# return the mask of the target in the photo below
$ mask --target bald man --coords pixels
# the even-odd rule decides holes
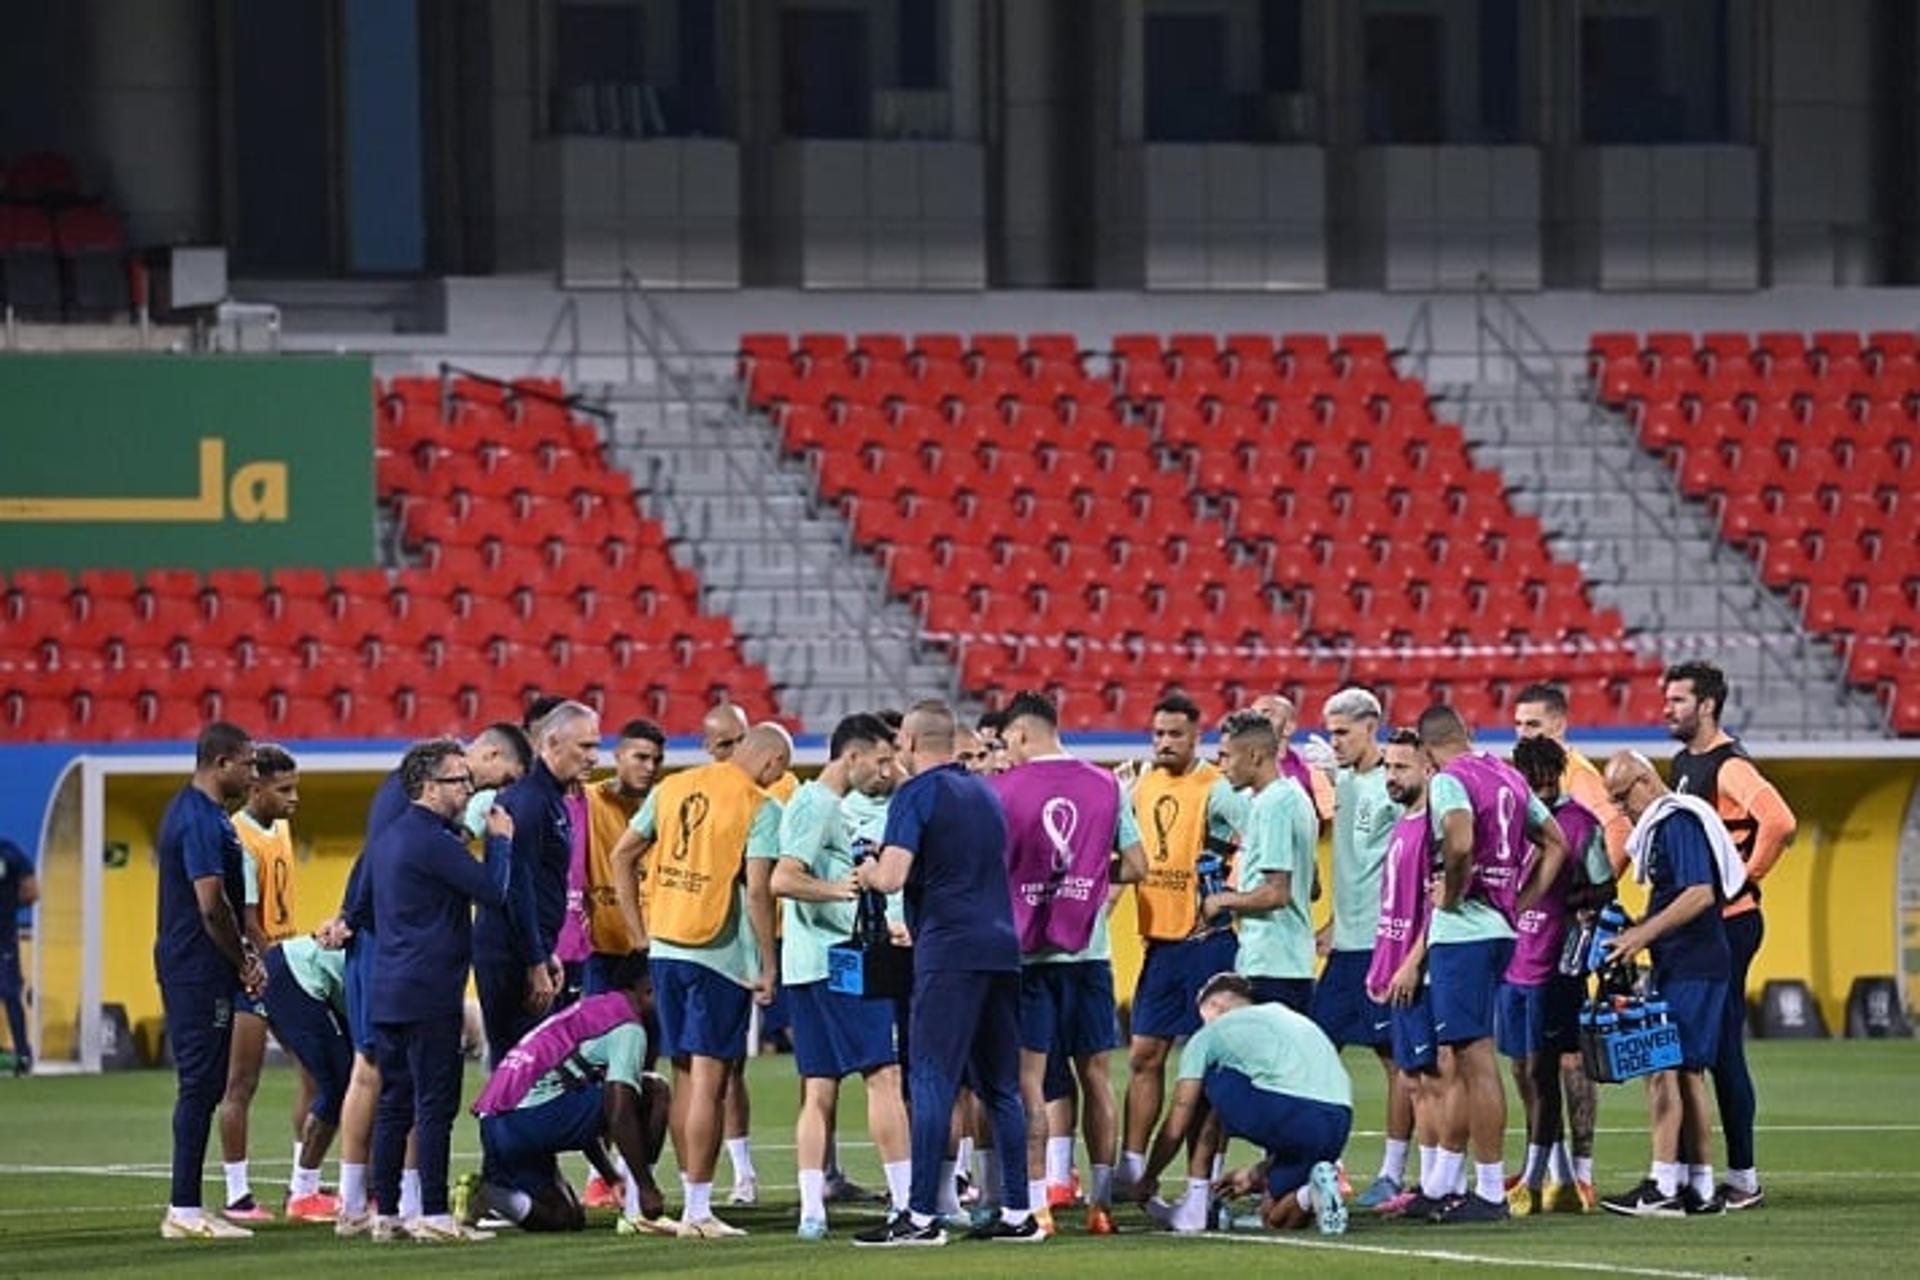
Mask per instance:
[[[1604,1209],[1624,1216],[1677,1217],[1724,1213],[1726,1200],[1718,1193],[1710,1160],[1712,1118],[1705,1077],[1718,1053],[1725,1001],[1735,996],[1728,986],[1733,960],[1721,909],[1744,886],[1745,872],[1735,848],[1712,807],[1694,797],[1672,794],[1643,755],[1625,751],[1609,759],[1605,775],[1609,796],[1636,823],[1628,842],[1634,876],[1648,886],[1649,898],[1645,919],[1621,932],[1608,949],[1610,962],[1628,961],[1644,949],[1652,954],[1652,987],[1669,1006],[1671,1022],[1680,1029],[1681,1067],[1647,1076],[1653,1161],[1649,1177],[1629,1192],[1601,1200]]]
[[[1292,700],[1281,694],[1268,694],[1255,699],[1250,708],[1271,723],[1282,747],[1277,762],[1279,775],[1293,779],[1311,797],[1317,819],[1323,823],[1332,817],[1335,807],[1334,785],[1324,771],[1310,763],[1304,755],[1290,744],[1298,726],[1298,711]]]
[[[714,1239],[742,1233],[712,1213],[712,1180],[720,1146],[724,1107],[734,1069],[745,1057],[752,1004],[771,999],[777,957],[773,945],[771,870],[778,853],[779,807],[764,790],[791,762],[791,741],[779,726],[758,726],[728,746],[728,758],[670,776],[653,789],[611,855],[616,892],[631,937],[651,939],[650,960],[664,1055],[673,1062],[674,1093],[669,1127],[687,1188],[680,1233],[684,1239]],[[649,886],[649,918],[643,927],[639,909],[636,872],[644,863]]]

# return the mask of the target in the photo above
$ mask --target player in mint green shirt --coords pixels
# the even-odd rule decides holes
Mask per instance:
[[[1144,1179],[1132,1189],[1135,1198],[1145,1202],[1150,1217],[1163,1218],[1171,1212],[1155,1194],[1158,1176],[1179,1153],[1190,1135],[1200,1133],[1209,1112],[1218,1119],[1224,1136],[1250,1140],[1265,1149],[1264,1160],[1225,1179],[1234,1193],[1262,1192],[1261,1219],[1273,1230],[1316,1225],[1324,1235],[1344,1233],[1348,1214],[1340,1193],[1338,1165],[1352,1127],[1352,1085],[1335,1047],[1311,1020],[1277,1002],[1258,1003],[1253,981],[1240,974],[1222,974],[1205,984],[1199,1002],[1203,1025],[1181,1051],[1177,1084],[1169,1111],[1149,1154]]]
[[[884,826],[884,800],[894,780],[893,735],[886,723],[867,713],[845,717],[830,736],[830,761],[816,780],[803,784],[789,800],[774,854],[750,849],[749,858],[772,858],[771,888],[782,908],[781,978],[791,1018],[795,1062],[802,1079],[802,1102],[795,1133],[801,1210],[798,1234],[809,1241],[827,1237],[826,1198],[828,1154],[841,1079],[854,1073],[865,1077],[869,1131],[882,1159],[894,1212],[905,1212],[910,1178],[907,1120],[895,1036],[895,1010],[891,1001],[865,999],[829,989],[829,948],[847,942],[855,931],[858,891],[850,878],[856,859],[877,850],[877,834]]]
[[[1314,879],[1318,824],[1311,799],[1298,784],[1278,774],[1279,740],[1269,721],[1256,712],[1240,712],[1228,717],[1222,732],[1222,770],[1233,786],[1252,790],[1237,861],[1236,890],[1210,895],[1202,904],[1203,915],[1232,911],[1240,938],[1235,970],[1253,981],[1256,994],[1305,1013],[1310,1001],[1316,953],[1310,910]]]

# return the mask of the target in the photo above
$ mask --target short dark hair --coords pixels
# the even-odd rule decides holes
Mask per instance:
[[[1713,700],[1716,720],[1723,714],[1729,689],[1725,674],[1717,664],[1702,659],[1677,664],[1668,668],[1662,676],[1662,686],[1679,681],[1688,681],[1696,698],[1700,700]]]
[[[1442,704],[1434,704],[1423,711],[1418,719],[1417,730],[1423,746],[1470,742],[1470,735],[1463,719],[1452,707]]]
[[[896,708],[880,708],[871,714],[888,726],[891,731],[897,734],[904,721],[904,713]]]
[[[203,728],[196,741],[196,768],[210,768],[220,761],[241,754],[252,742],[251,734],[237,725],[226,721],[214,721]]]
[[[1188,696],[1178,693],[1172,693],[1164,696],[1152,706],[1152,715],[1169,714],[1181,716],[1197,724],[1201,717],[1201,711],[1198,705]]]
[[[410,800],[418,800],[427,782],[438,772],[444,759],[464,756],[464,749],[458,741],[450,738],[439,738],[416,743],[403,756],[399,770],[403,789]]]
[[[255,767],[256,777],[263,782],[273,777],[296,772],[298,767],[295,758],[283,747],[276,744],[258,744],[255,749]]]
[[[619,739],[624,740],[643,740],[651,742],[660,748],[664,755],[666,740],[664,732],[659,725],[648,719],[638,718],[626,722],[619,731]]]
[[[1414,729],[1407,727],[1400,727],[1389,734],[1384,745],[1408,747],[1416,749],[1420,748],[1422,744],[1419,735]]]
[[[1196,1006],[1203,1005],[1216,995],[1231,995],[1252,1003],[1254,996],[1253,985],[1247,977],[1233,972],[1222,972],[1214,975],[1204,983],[1196,998]]]
[[[490,741],[506,750],[517,762],[523,773],[532,767],[533,751],[527,733],[518,725],[504,721],[490,724],[475,741],[482,742]]]
[[[1241,710],[1230,714],[1223,723],[1221,734],[1223,740],[1250,740],[1277,753],[1280,745],[1278,734],[1271,721],[1259,712],[1248,710]]]
[[[1564,717],[1568,711],[1568,702],[1565,692],[1558,686],[1547,683],[1533,683],[1524,687],[1513,699],[1514,704],[1537,703],[1543,705],[1549,712]]]
[[[1009,726],[1019,719],[1031,717],[1041,720],[1051,727],[1057,729],[1059,721],[1058,709],[1052,700],[1042,693],[1031,690],[1022,690],[1015,695],[1004,710],[1005,722]]]
[[[986,710],[979,716],[976,727],[979,734],[998,737],[1002,734],[1009,720],[1007,713],[1003,710]]]
[[[1552,738],[1542,736],[1519,741],[1515,746],[1512,759],[1514,765],[1531,787],[1536,789],[1551,786],[1557,789],[1567,764],[1567,754],[1564,748]]]
[[[837,723],[830,736],[829,760],[838,760],[847,749],[856,745],[874,745],[893,742],[894,732],[879,717],[870,713],[854,713],[843,718]]]
[[[553,712],[571,699],[559,696],[543,694],[537,695],[528,702],[524,710],[520,727],[528,734],[532,734],[535,728]]]

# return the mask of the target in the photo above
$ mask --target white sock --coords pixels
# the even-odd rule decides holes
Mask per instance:
[[[488,1186],[485,1198],[489,1206],[496,1212],[516,1224],[523,1222],[530,1215],[532,1207],[532,1197],[525,1192],[498,1187]]]
[[[1460,1180],[1465,1158],[1464,1153],[1450,1151],[1443,1148],[1437,1148],[1434,1163],[1434,1174],[1431,1180],[1431,1189],[1428,1189],[1426,1175],[1423,1169],[1423,1191],[1432,1198],[1441,1199],[1453,1195]]]
[[[1089,1199],[1090,1204],[1103,1207],[1110,1207],[1112,1199],[1113,1169],[1111,1165],[1094,1164],[1090,1166],[1091,1180]]]
[[[911,1160],[883,1162],[883,1170],[888,1186],[892,1210],[897,1213],[907,1208],[910,1195],[911,1173]],[[944,1176],[941,1185],[945,1194],[952,1194],[954,1190],[953,1178]],[[953,1212],[959,1212],[957,1195],[954,1200]]]
[[[1734,1169],[1727,1170],[1727,1183],[1736,1190],[1744,1194],[1754,1194],[1761,1188],[1756,1168]]]
[[[1212,1158],[1209,1177],[1210,1181],[1217,1181],[1224,1175],[1226,1158],[1224,1151],[1216,1154]]]
[[[1565,1184],[1573,1182],[1573,1173],[1569,1151],[1565,1143],[1561,1141],[1553,1144],[1549,1151],[1549,1181]]]
[[[725,1143],[726,1152],[733,1167],[736,1182],[754,1180],[757,1176],[751,1153],[751,1141],[749,1137],[728,1138]]]
[[[1438,1198],[1442,1193],[1439,1189],[1439,1148],[1435,1146],[1423,1146],[1419,1148],[1421,1157],[1420,1174],[1418,1181],[1420,1192],[1431,1198]]]
[[[1545,1181],[1549,1156],[1549,1148],[1542,1145],[1529,1143],[1526,1149],[1525,1163],[1522,1174],[1525,1185],[1538,1190]]]
[[[946,1161],[941,1164],[941,1170],[936,1189],[936,1212],[941,1215],[959,1214],[961,1208],[958,1197],[957,1176],[957,1166],[955,1162]]]
[[[803,1220],[825,1221],[827,1217],[825,1203],[825,1172],[817,1169],[801,1169],[798,1173],[800,1200],[800,1215]]]
[[[184,1223],[197,1223],[203,1218],[203,1210],[200,1206],[188,1207],[178,1207],[170,1206],[168,1210],[168,1216],[176,1221]]]
[[[1410,1147],[1409,1141],[1388,1138],[1385,1143],[1384,1153],[1378,1176],[1403,1185],[1406,1180],[1406,1169]]]
[[[1144,1174],[1145,1162],[1145,1154],[1140,1152],[1127,1151],[1122,1153],[1118,1169],[1118,1178],[1124,1184],[1130,1185],[1138,1182]]]
[[[420,1176],[417,1169],[402,1169],[399,1216],[404,1220],[421,1216],[423,1208]]]
[[[1050,1184],[1064,1186],[1071,1182],[1074,1165],[1074,1138],[1070,1137],[1049,1137],[1046,1142],[1045,1153],[1046,1179]]]
[[[298,1170],[302,1165],[302,1160],[304,1147],[304,1143],[297,1139],[293,1144],[293,1156],[291,1168]]]
[[[682,1221],[689,1222],[701,1221],[712,1217],[711,1206],[712,1182],[695,1183],[690,1181],[685,1184],[685,1204]]]
[[[909,1212],[909,1220],[916,1229],[924,1229],[932,1225],[934,1219],[932,1215]]]
[[[1310,1186],[1302,1186],[1295,1191],[1295,1199],[1298,1206],[1304,1211],[1311,1213],[1313,1209],[1310,1191]]]
[[[321,1172],[318,1168],[309,1169],[295,1166],[290,1181],[290,1196],[295,1197],[307,1196],[319,1192]]]
[[[983,1154],[980,1183],[981,1195],[981,1203],[990,1206],[1004,1205],[1004,1191],[1003,1168],[998,1151],[989,1151]]]
[[[1456,1196],[1463,1196],[1467,1194],[1469,1189],[1469,1181],[1467,1173],[1467,1163],[1463,1156],[1457,1168],[1452,1194]]]
[[[1688,1185],[1702,1200],[1711,1200],[1715,1192],[1714,1170],[1711,1164],[1696,1164],[1688,1167]]]
[[[960,1139],[957,1145],[954,1162],[957,1172],[972,1177],[974,1170],[975,1140],[969,1136]]]
[[[640,1188],[637,1178],[623,1174],[623,1212],[626,1217],[637,1220],[643,1216],[640,1200]]]
[[[631,1181],[631,1170],[620,1153],[616,1151],[612,1153],[612,1163],[617,1175],[624,1181]]]
[[[1017,1227],[1025,1223],[1032,1215],[1032,1209],[1020,1210],[1003,1207],[1000,1211],[1001,1220],[1008,1225]]]
[[[223,1164],[226,1186],[227,1198],[226,1203],[232,1205],[251,1194],[248,1173],[248,1162],[244,1159],[237,1162],[227,1162]]]
[[[1681,1183],[1682,1166],[1678,1163],[1656,1162],[1652,1166],[1652,1176],[1659,1192],[1664,1197],[1677,1196]]]
[[[1028,1185],[1029,1208],[1037,1212],[1048,1207],[1047,1184],[1044,1178],[1038,1180],[1029,1178]]]
[[[1493,1203],[1503,1203],[1505,1198],[1504,1175],[1504,1162],[1499,1160],[1488,1163],[1475,1162],[1475,1191],[1478,1196]]]
[[[1189,1178],[1188,1183],[1188,1193],[1174,1208],[1173,1225],[1177,1230],[1188,1231],[1204,1230],[1208,1227],[1207,1215],[1210,1202],[1211,1180]]]
[[[363,1163],[348,1163],[343,1161],[340,1166],[340,1189],[343,1213],[349,1216],[359,1216],[367,1211],[367,1165]]]
[[[1593,1158],[1576,1156],[1572,1160],[1573,1175],[1576,1182],[1583,1183],[1589,1185],[1593,1184]]]

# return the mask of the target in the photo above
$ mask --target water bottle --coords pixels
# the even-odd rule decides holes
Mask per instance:
[[[1645,1006],[1645,1018],[1648,1026],[1666,1026],[1669,1021],[1669,1006],[1667,1002],[1656,998],[1648,1001]]]
[[[1226,891],[1226,862],[1218,853],[1207,851],[1201,854],[1196,863],[1196,873],[1197,891],[1202,902],[1208,896]],[[1230,913],[1221,912],[1205,921],[1210,928],[1221,928],[1230,922]]]
[[[1629,1001],[1621,1006],[1618,1013],[1618,1024],[1622,1033],[1630,1034],[1643,1028],[1644,1006],[1639,1001]]]
[[[1612,943],[1631,923],[1631,919],[1617,902],[1609,902],[1600,910],[1592,930],[1586,964],[1591,971],[1598,972],[1607,967],[1607,950]]]
[[[1564,976],[1582,978],[1589,972],[1586,961],[1591,951],[1595,927],[1590,920],[1581,924],[1577,929],[1570,929],[1566,935],[1557,966],[1558,972]]]

